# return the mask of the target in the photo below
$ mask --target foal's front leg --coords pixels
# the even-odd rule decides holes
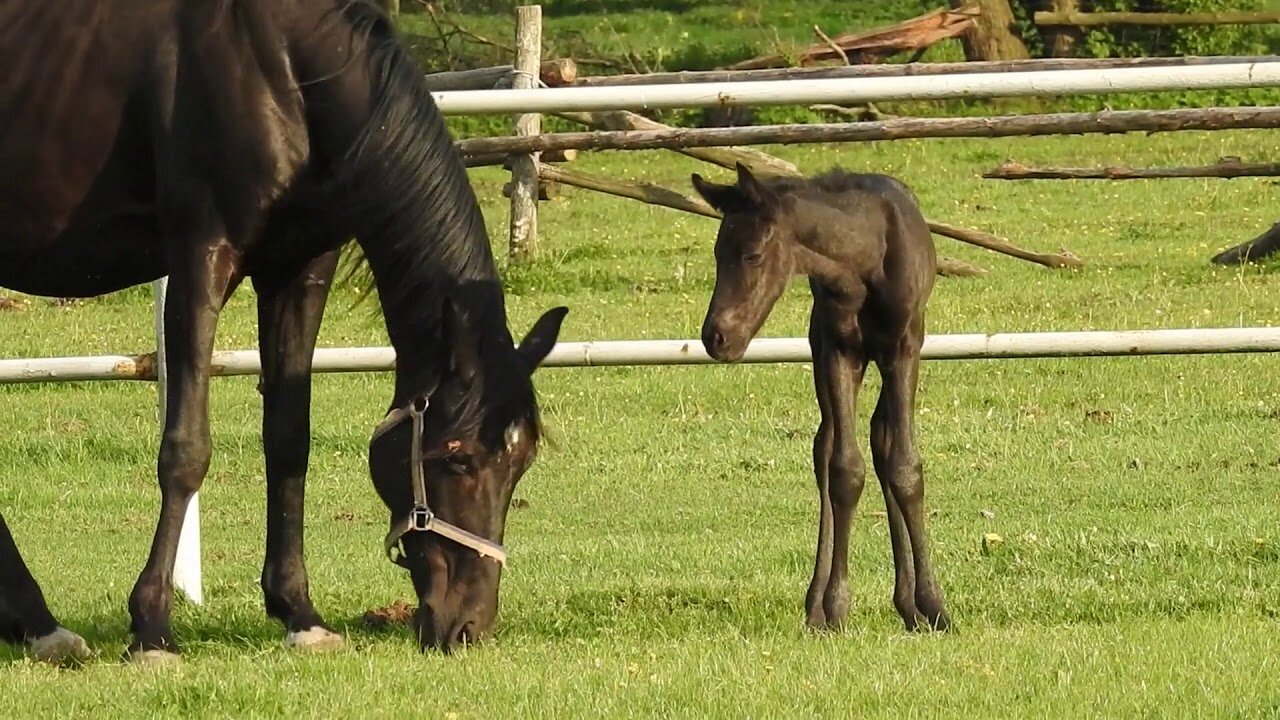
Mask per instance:
[[[263,371],[260,389],[263,399],[263,434],[267,489],[267,520],[266,549],[261,581],[267,613],[285,624],[287,646],[317,648],[341,645],[342,637],[326,625],[311,603],[304,557],[304,499],[310,447],[311,369],[315,345],[339,252],[334,250],[309,263],[299,274],[253,278],[258,295],[259,339]]]
[[[215,240],[177,251],[184,254],[171,267],[169,289],[164,309],[167,375],[166,420],[156,468],[161,492],[161,509],[148,560],[131,593],[129,603],[134,639],[129,648],[129,656],[137,661],[166,659],[179,651],[171,633],[170,620],[173,601],[172,579],[178,539],[190,498],[200,487],[209,467],[211,448],[208,412],[209,368],[218,318],[224,302],[239,280],[238,255],[220,236]]]
[[[917,317],[893,346],[877,352],[877,362],[883,379],[882,396],[872,420],[872,449],[877,470],[901,513],[910,548],[914,574],[914,609],[901,603],[899,609],[909,629],[925,629],[948,630],[951,624],[945,608],[942,591],[933,574],[925,525],[922,463],[915,443],[914,432],[915,398],[923,334],[923,320]],[[904,562],[896,562],[899,580],[895,588],[895,601],[905,567]],[[901,560],[898,546],[902,539],[896,535],[895,561]],[[921,628],[921,619],[928,627]]]
[[[815,390],[822,420],[814,441],[814,466],[821,506],[819,537],[814,573],[806,598],[806,624],[818,628],[836,628],[842,624],[847,615],[849,604],[847,573],[848,544],[852,517],[865,483],[864,463],[855,435],[857,397],[865,369],[865,360],[860,347],[850,347],[825,335],[823,329],[814,326],[809,333],[814,361]],[[821,314],[815,310],[815,326]]]

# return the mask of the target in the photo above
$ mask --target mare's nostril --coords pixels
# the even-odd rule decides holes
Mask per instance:
[[[714,346],[718,349],[723,348],[725,344],[725,339],[723,333],[716,331],[713,336],[713,342]]]

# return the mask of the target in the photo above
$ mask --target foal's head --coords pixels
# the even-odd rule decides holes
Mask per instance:
[[[789,231],[783,198],[759,181],[740,162],[737,166],[738,180],[733,186],[708,183],[698,174],[692,174],[692,183],[700,195],[723,216],[715,242],[716,282],[702,329],[702,340],[709,355],[720,361],[736,361],[742,357],[750,341],[766,320],[773,306],[785,289],[796,267],[792,251],[794,239]]]
[[[392,532],[388,537],[388,553],[404,552],[396,561],[408,570],[419,601],[414,623],[421,647],[450,651],[454,646],[480,640],[490,634],[497,616],[501,565],[485,548],[501,550],[508,511],[516,484],[533,463],[541,429],[531,376],[554,346],[567,308],[556,308],[544,314],[517,347],[508,338],[486,340],[472,329],[463,313],[447,302],[438,351],[438,380],[392,413],[370,440],[369,461],[373,484],[391,513]],[[425,519],[422,508],[444,522],[478,538],[480,547],[450,536],[449,532],[406,525],[411,518]],[[415,494],[414,460],[418,461],[424,503]]]

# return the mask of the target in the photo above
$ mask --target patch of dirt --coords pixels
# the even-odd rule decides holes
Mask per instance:
[[[19,312],[24,310],[28,307],[28,303],[24,300],[20,298],[8,297],[0,297],[0,312]]]
[[[334,515],[333,519],[337,521],[350,522],[354,522],[357,518],[356,514],[350,510],[344,510]]]
[[[409,625],[413,617],[415,608],[403,600],[396,600],[392,605],[368,610],[362,615],[362,622],[367,629],[374,630],[383,630],[395,625]]]
[[[1086,412],[1085,417],[1089,420],[1102,424],[1106,424],[1112,422],[1113,418],[1113,414],[1111,411],[1104,409],[1093,409]]]
[[[517,498],[512,501],[512,507],[516,509],[526,509],[530,507],[530,504],[528,500],[521,498]]]

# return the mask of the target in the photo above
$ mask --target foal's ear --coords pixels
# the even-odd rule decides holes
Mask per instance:
[[[442,340],[450,361],[450,367],[465,382],[470,383],[480,371],[477,340],[471,331],[464,312],[451,297],[443,300],[442,325]]]
[[[699,173],[693,173],[690,178],[694,188],[711,206],[722,213],[726,211],[743,205],[743,196],[736,185],[722,185],[708,182]]]
[[[564,319],[569,311],[567,307],[560,306],[547,311],[539,318],[527,335],[523,338],[518,347],[518,351],[528,363],[531,371],[539,366],[554,347]]]
[[[735,164],[738,177],[737,188],[741,194],[752,207],[761,208],[772,205],[775,196],[770,190],[763,186],[747,166],[740,161]]]

